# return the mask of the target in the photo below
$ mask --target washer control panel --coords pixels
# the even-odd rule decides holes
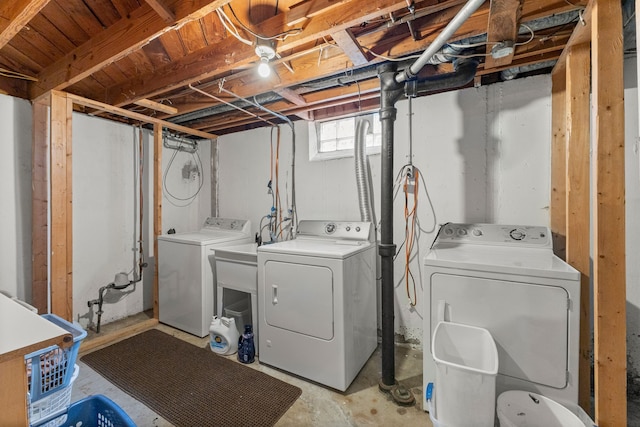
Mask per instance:
[[[250,232],[250,230],[244,230],[247,228],[249,221],[247,220],[234,219],[214,217],[208,217],[205,222],[202,228],[212,230],[218,230],[241,231]]]
[[[441,227],[440,231],[437,237],[436,243],[464,243],[494,245],[508,245],[547,248],[551,248],[551,234],[548,227],[536,226],[503,225],[487,224],[473,224],[447,223]]]
[[[330,221],[308,220],[301,220],[298,225],[297,234],[298,237],[318,237],[331,238],[335,240],[370,240],[373,235],[373,227],[372,223],[366,222]]]

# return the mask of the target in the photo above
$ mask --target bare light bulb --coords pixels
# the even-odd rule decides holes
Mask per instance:
[[[268,59],[264,58],[261,58],[261,61],[259,65],[257,70],[260,77],[265,78],[269,77],[271,73],[271,69],[268,62]]]

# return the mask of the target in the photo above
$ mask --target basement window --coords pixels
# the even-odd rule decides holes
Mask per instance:
[[[366,150],[367,154],[379,154],[381,145],[381,125],[378,112],[362,115],[323,121],[315,121],[309,122],[309,160],[314,161],[327,160],[348,157],[353,157],[354,151],[357,123],[362,120],[367,120],[370,124],[368,132],[366,136]]]

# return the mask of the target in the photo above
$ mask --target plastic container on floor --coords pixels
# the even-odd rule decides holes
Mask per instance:
[[[246,297],[227,306],[223,308],[224,317],[230,318],[234,318],[235,322],[239,335],[244,331],[245,325],[251,324],[251,310],[250,305],[249,294],[247,294]]]
[[[594,427],[595,425],[583,412],[581,418],[562,405],[550,399],[535,393],[516,390],[500,393],[497,402],[497,414],[501,427]],[[583,417],[587,417],[586,421]]]
[[[73,336],[73,344],[66,349],[55,345],[36,351],[25,356],[26,367],[29,384],[30,401],[39,400],[69,385],[71,381],[78,352],[81,342],[88,335],[79,325],[71,323],[53,314],[43,314],[42,317],[64,329]]]
[[[73,385],[79,374],[79,367],[76,363],[69,385],[58,390],[39,400],[32,401],[29,397],[29,416],[30,424],[34,424],[68,407],[71,401],[72,389]],[[63,416],[41,425],[43,427],[54,427],[61,426],[66,420],[66,416]]]
[[[436,366],[435,399],[435,415],[440,425],[462,427],[493,427],[495,419],[496,385],[496,377],[498,369],[498,355],[494,340],[486,329],[449,322],[440,322],[435,328],[433,340],[433,355]]]

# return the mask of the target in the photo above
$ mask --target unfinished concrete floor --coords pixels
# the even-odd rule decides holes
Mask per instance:
[[[378,388],[381,367],[379,347],[374,353],[357,377],[344,394],[287,374],[256,362],[248,366],[301,388],[303,393],[276,425],[281,427],[288,426],[401,426],[413,425],[431,426],[428,414],[422,410],[422,352],[399,346],[396,350],[396,379],[412,391],[416,400],[416,405],[412,407],[402,407],[395,404],[388,395],[380,392]],[[104,394],[118,404],[140,427],[151,426],[173,426],[168,421],[119,389],[83,363],[79,361],[80,373],[74,384],[72,394],[72,402],[93,394]],[[164,325],[160,324],[156,328],[198,346],[204,347],[208,341],[207,337],[201,339]],[[103,326],[103,333],[118,327],[118,323]],[[230,360],[235,360],[235,356],[228,356]],[[88,339],[95,335],[90,332]]]

